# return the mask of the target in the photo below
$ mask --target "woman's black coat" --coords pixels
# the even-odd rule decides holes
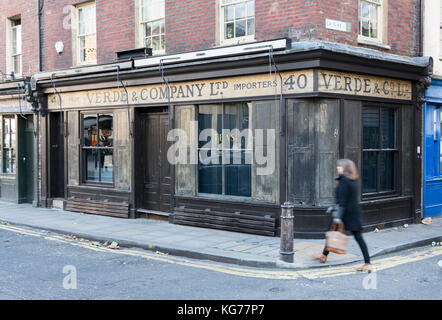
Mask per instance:
[[[343,216],[342,220],[344,224],[345,230],[352,231],[361,231],[361,211],[358,199],[358,184],[357,180],[352,180],[341,174],[337,179],[338,181],[338,185],[336,189],[336,195],[337,203],[344,209]]]

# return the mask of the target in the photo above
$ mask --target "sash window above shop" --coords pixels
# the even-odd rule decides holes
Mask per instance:
[[[141,40],[142,40],[140,45],[143,47],[147,47],[152,48],[152,50],[155,54],[164,53],[165,49],[165,0],[141,0],[140,11],[140,18]]]
[[[13,117],[3,117],[3,128],[2,126],[3,137],[2,141],[3,141],[2,151],[3,161],[3,173],[15,173],[16,171],[16,119]]]
[[[221,32],[220,39],[222,43],[224,43],[253,40],[255,31],[255,0],[220,0],[220,28]]]
[[[363,134],[362,185],[362,190],[364,194],[378,194],[394,192],[396,188],[395,183],[396,168],[395,164],[398,152],[396,137],[396,110],[392,108],[364,107],[362,112]]]
[[[113,120],[113,114],[83,114],[82,118],[83,140],[82,138],[83,182],[102,183],[112,184],[114,181],[113,166],[114,168]]]
[[[93,64],[97,62],[96,32],[96,9],[95,2],[91,2],[77,7],[77,26],[76,43],[77,53],[76,51],[77,59],[77,64]]]
[[[358,23],[358,36],[359,40],[364,40],[381,43],[383,42],[385,33],[384,31],[386,24],[386,20],[384,17],[388,16],[385,11],[387,7],[386,0],[359,0]]]
[[[16,77],[22,75],[22,32],[21,19],[19,15],[18,17],[7,19],[6,50],[7,59],[6,63],[7,73],[9,74],[13,73]]]

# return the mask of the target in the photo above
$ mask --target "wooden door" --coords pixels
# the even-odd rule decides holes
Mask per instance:
[[[143,169],[144,173],[143,194],[143,208],[149,210],[166,212],[170,212],[171,190],[171,166],[167,160],[167,152],[169,145],[167,140],[168,126],[168,114],[148,114],[143,117],[142,126],[144,133],[142,145],[143,149]]]
[[[65,182],[64,175],[65,177],[64,168],[64,139],[63,135],[62,128],[63,123],[61,117],[61,113],[50,113],[50,139],[49,143],[50,179],[50,197],[64,197]]]

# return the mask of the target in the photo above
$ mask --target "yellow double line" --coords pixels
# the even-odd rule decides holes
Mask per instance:
[[[0,229],[25,235],[40,237],[44,239],[100,252],[118,254],[137,257],[189,267],[197,268],[239,276],[248,277],[270,279],[297,279],[301,277],[309,279],[315,279],[326,278],[350,275],[357,273],[354,265],[332,267],[301,270],[267,269],[263,269],[233,266],[195,260],[180,257],[172,256],[159,252],[137,250],[131,249],[111,249],[104,246],[97,246],[94,242],[86,241],[81,241],[77,239],[69,239],[65,237],[57,235],[51,235],[47,232],[39,232],[8,225],[0,224]],[[414,262],[442,255],[442,246],[418,250],[406,255],[400,255],[377,259],[372,262],[376,271],[392,268],[408,263]],[[146,248],[150,247],[146,244]]]

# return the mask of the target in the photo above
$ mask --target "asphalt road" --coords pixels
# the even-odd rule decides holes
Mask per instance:
[[[0,299],[27,300],[47,300],[82,299],[167,300],[171,299],[186,300],[221,300],[306,299],[368,299],[373,300],[394,299],[442,299],[442,248],[422,247],[372,259],[378,270],[373,274],[359,273],[353,270],[357,265],[306,270],[299,272],[292,270],[250,268],[169,256],[159,253],[131,248],[110,249],[93,242],[77,239],[69,239],[65,236],[28,228],[0,225]]]

